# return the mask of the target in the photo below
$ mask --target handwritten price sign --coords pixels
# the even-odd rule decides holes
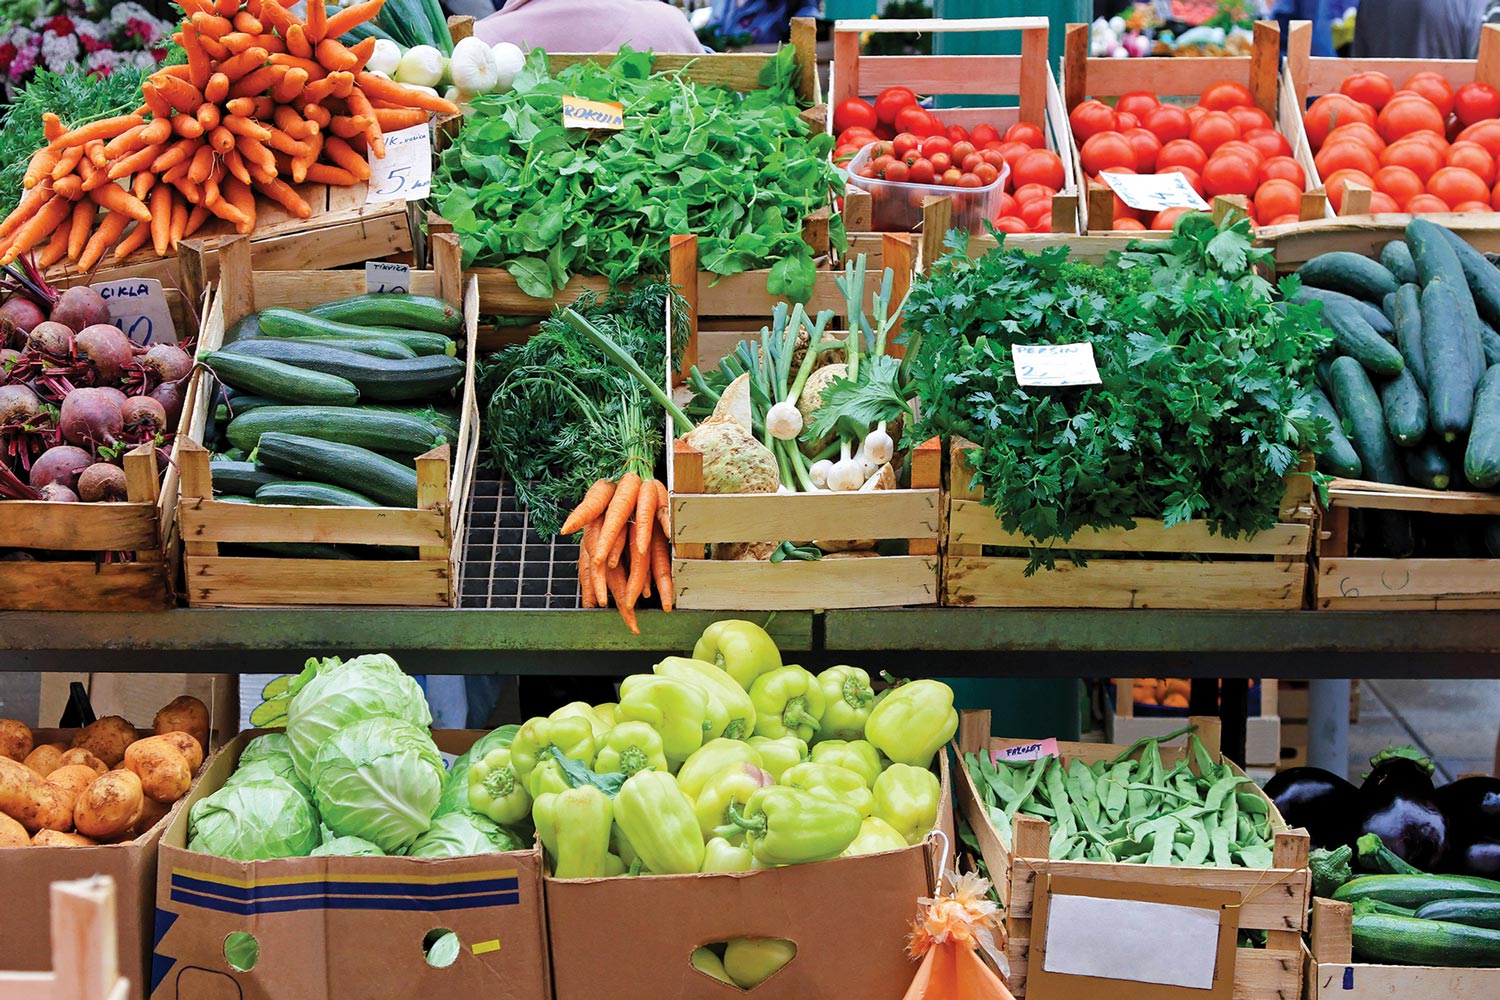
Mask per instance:
[[[1101,383],[1091,342],[1055,345],[1010,345],[1018,384],[1022,386],[1058,387]]]
[[[404,294],[409,292],[411,284],[409,267],[403,264],[372,261],[366,263],[366,284],[368,293],[385,293]]]
[[[432,151],[428,126],[426,124],[385,134],[386,156],[377,159],[371,149],[367,154],[371,171],[368,187],[367,204],[394,201],[411,201],[426,198],[431,194]]]
[[[112,323],[122,330],[133,343],[143,346],[178,343],[178,338],[161,282],[151,278],[131,278],[93,284],[92,288],[100,293],[108,306]]]
[[[624,129],[623,108],[621,103],[592,101],[565,94],[562,99],[562,123],[565,128],[620,130]]]
[[[992,751],[992,760],[997,765],[1003,762],[1014,763],[1034,761],[1046,756],[1059,757],[1059,743],[1054,737],[1037,742]]]
[[[1192,187],[1184,175],[1174,172],[1157,175],[1131,175],[1112,173],[1103,173],[1098,176],[1131,208],[1155,213],[1177,207],[1206,211],[1210,206]]]

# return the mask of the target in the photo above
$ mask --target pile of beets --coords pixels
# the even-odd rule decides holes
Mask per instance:
[[[162,471],[167,467],[171,438],[180,418],[193,358],[180,347],[162,344],[144,348],[133,344],[110,320],[108,306],[96,290],[80,286],[59,292],[47,285],[32,267],[0,269],[0,449],[0,498],[68,502],[124,501],[128,496],[122,456],[141,443],[157,447]]]

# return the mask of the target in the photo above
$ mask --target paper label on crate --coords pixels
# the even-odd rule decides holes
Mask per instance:
[[[401,200],[408,201],[422,199],[430,196],[432,155],[429,125],[423,124],[384,134],[385,157],[376,158],[373,149],[367,152],[371,173],[368,183],[367,204]]]
[[[1059,745],[1055,737],[1043,741],[992,751],[992,757],[995,764],[1031,762],[1047,756],[1055,757],[1059,756]]]
[[[1099,897],[1053,894],[1048,901],[1044,971],[1054,974],[1095,977],[1201,990],[1212,989],[1220,938],[1221,911],[1198,907]]]
[[[620,130],[624,129],[623,105],[619,103],[593,101],[565,94],[562,98],[562,123],[565,128]]]
[[[1015,367],[1017,383],[1022,386],[1061,387],[1080,385],[1100,384],[1101,380],[1097,368],[1092,344],[1087,342],[1068,344],[1046,345],[1011,345],[1012,358]]]
[[[150,278],[128,278],[94,284],[90,286],[100,294],[107,303],[113,324],[121,329],[133,343],[142,346],[179,343],[161,281]]]
[[[411,285],[410,276],[411,268],[405,264],[371,261],[365,265],[367,292],[372,293],[381,293],[404,294],[409,293]]]
[[[1157,212],[1178,207],[1206,211],[1210,206],[1194,189],[1183,174],[1175,172],[1152,175],[1102,173],[1098,177],[1115,192],[1126,205],[1133,209]]]

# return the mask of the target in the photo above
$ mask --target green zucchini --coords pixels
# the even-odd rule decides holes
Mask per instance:
[[[1403,240],[1393,240],[1385,245],[1380,252],[1379,261],[1399,282],[1409,283],[1417,281],[1417,274],[1410,248]]]
[[[1396,291],[1399,284],[1389,270],[1370,258],[1348,251],[1335,251],[1317,256],[1307,262],[1296,272],[1305,285],[1335,291],[1379,303],[1384,296]]]
[[[1397,345],[1402,355],[1404,363],[1425,393],[1427,389],[1427,377],[1422,345],[1421,290],[1415,283],[1403,284],[1396,294],[1393,319]]]
[[[1465,453],[1464,468],[1465,477],[1475,488],[1485,490],[1500,485],[1500,364],[1489,368],[1480,384],[1474,403],[1472,424]]]
[[[227,409],[231,419],[261,407],[283,405],[276,400],[266,397],[239,393],[230,396],[227,402]]]
[[[463,318],[461,310],[436,297],[416,295],[397,295],[386,293],[372,293],[321,304],[308,310],[312,315],[342,323],[357,325],[387,326],[435,332],[457,338],[463,327]]]
[[[380,359],[337,348],[332,348],[291,340],[264,338],[238,342],[225,350],[234,354],[271,360],[303,370],[347,379],[357,390],[360,398],[368,401],[401,402],[424,399],[447,391],[462,382],[466,366],[459,359],[442,355],[432,355],[403,360]]]
[[[1294,301],[1301,303],[1312,301],[1327,303],[1339,303],[1352,308],[1381,336],[1390,339],[1394,332],[1392,322],[1381,309],[1365,301],[1343,293],[1304,285],[1294,297]]]
[[[1488,967],[1500,966],[1500,931],[1449,922],[1375,913],[1355,914],[1352,931],[1354,957],[1373,963],[1431,966]]]
[[[1366,912],[1387,914],[1391,915],[1409,917],[1416,915],[1417,911],[1410,908],[1397,906],[1377,899],[1367,899],[1362,902],[1362,907]]]
[[[1362,899],[1370,898],[1413,909],[1439,899],[1462,898],[1486,899],[1500,901],[1500,882],[1471,876],[1447,875],[1400,875],[1378,874],[1359,877],[1336,890],[1332,899],[1341,902],[1355,903]]]
[[[1357,858],[1364,870],[1372,872],[1395,875],[1422,875],[1426,873],[1407,862],[1384,844],[1383,840],[1376,834],[1367,833],[1360,836],[1356,842]]]
[[[386,359],[407,359],[417,357],[417,353],[400,341],[392,339],[373,338],[362,340],[352,338],[340,340],[329,340],[310,338],[297,342],[337,348]]]
[[[1396,454],[1386,427],[1378,396],[1363,367],[1351,357],[1335,358],[1332,370],[1337,411],[1348,421],[1352,432],[1350,438],[1362,464],[1364,478],[1378,482],[1398,484],[1403,481]]]
[[[1410,370],[1405,369],[1395,377],[1381,384],[1379,394],[1387,428],[1392,438],[1400,445],[1413,446],[1421,442],[1428,430],[1428,409],[1425,397]]]
[[[360,393],[351,380],[336,375],[313,371],[264,357],[251,356],[226,349],[200,355],[198,360],[209,368],[221,381],[235,388],[284,402],[314,405],[352,406],[359,401]],[[264,342],[252,339],[235,343],[231,349]]]
[[[224,342],[228,343],[240,339],[252,338],[262,335],[259,323],[259,314],[252,312],[231,325],[225,334]]]
[[[1318,359],[1315,364],[1315,373],[1317,385],[1331,399],[1333,392],[1332,370],[1333,354]]]
[[[417,477],[415,472],[396,461],[366,449],[288,433],[272,432],[261,435],[258,450],[259,460],[270,468],[315,481],[324,482],[363,494],[386,506],[415,507],[417,494]]]
[[[267,484],[255,493],[256,502],[262,504],[304,506],[377,507],[377,503],[365,496],[354,491],[322,483],[303,481]]]
[[[363,405],[360,409],[370,412],[395,413],[418,418],[430,423],[437,429],[443,432],[449,441],[456,441],[460,428],[459,416],[456,409],[448,408],[440,408],[432,405],[396,406]]]
[[[1406,452],[1404,458],[1406,469],[1412,480],[1422,487],[1437,490],[1447,490],[1452,482],[1452,469],[1447,457],[1440,448],[1433,444],[1429,443]]]
[[[429,331],[370,325],[359,325],[340,322],[284,308],[272,308],[261,312],[260,326],[264,337],[275,339],[367,340],[373,337],[401,342],[418,355],[456,355],[456,344],[450,337]]]
[[[1500,334],[1490,324],[1482,322],[1480,328],[1481,344],[1484,355],[1486,367],[1500,364]]]
[[[282,477],[276,475],[257,463],[213,460],[209,464],[213,490],[216,498],[220,493],[237,496],[252,497],[261,486],[281,481]]]
[[[1412,219],[1406,229],[1406,240],[1414,262],[1418,283],[1425,287],[1435,279],[1443,278],[1452,282],[1457,286],[1466,286],[1466,278],[1453,245],[1445,234],[1444,228],[1424,219]]]
[[[226,431],[229,440],[239,448],[254,449],[263,433],[276,431],[302,435],[328,441],[353,445],[378,452],[414,456],[423,454],[449,439],[431,422],[418,417],[395,413],[371,411],[360,407],[286,407],[276,406],[257,409],[232,421]]]
[[[1345,433],[1341,419],[1329,399],[1321,389],[1313,388],[1314,413],[1329,423],[1331,427],[1326,448],[1318,457],[1318,465],[1328,473],[1346,478],[1359,478],[1362,473],[1362,465],[1358,455]]]
[[[1464,899],[1439,900],[1426,904],[1415,911],[1415,916],[1422,919],[1451,922],[1500,931],[1500,905],[1486,900]]]
[[[1490,324],[1500,323],[1500,271],[1485,256],[1455,233],[1443,227],[1436,227],[1445,235],[1453,249],[1476,306],[1479,315]]]
[[[1472,371],[1466,327],[1458,301],[1458,291],[1451,281],[1437,280],[1424,287],[1421,298],[1422,332],[1421,336],[1427,379],[1430,428],[1444,441],[1453,442],[1466,433],[1472,420],[1475,382]]]
[[[1323,302],[1324,320],[1334,334],[1335,344],[1340,352],[1358,361],[1373,373],[1386,376],[1395,375],[1403,369],[1404,363],[1400,351],[1375,331],[1358,310],[1339,302]]]

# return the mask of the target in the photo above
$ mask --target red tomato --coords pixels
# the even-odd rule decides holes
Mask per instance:
[[[1494,159],[1484,147],[1473,141],[1460,141],[1452,145],[1446,153],[1446,162],[1448,166],[1466,169],[1478,176],[1487,186],[1493,185],[1496,179],[1496,164]]]
[[[993,164],[986,162],[982,162],[974,169],[973,173],[980,179],[982,185],[988,186],[999,179],[999,169]]]
[[[1395,91],[1394,83],[1386,74],[1376,71],[1351,74],[1340,85],[1339,92],[1378,111],[1390,100]]]
[[[866,178],[873,179],[877,176],[876,172],[871,165],[867,163],[867,164],[858,169],[857,173],[861,176]]]
[[[1306,183],[1305,171],[1292,156],[1277,156],[1268,158],[1261,167],[1259,180],[1264,181],[1277,178],[1290,180],[1301,189],[1305,189]]]
[[[958,186],[959,181],[962,176],[962,171],[955,167],[951,167],[944,171],[938,183],[948,186]]]
[[[920,143],[919,138],[909,133],[899,133],[893,140],[893,155],[904,160],[907,154],[917,149]]]
[[[1454,96],[1454,111],[1458,119],[1466,127],[1479,121],[1500,118],[1500,92],[1488,84],[1476,81],[1467,83],[1459,87]]]
[[[1406,211],[1413,214],[1436,213],[1443,213],[1451,211],[1451,207],[1440,198],[1430,194],[1425,193],[1416,196],[1409,201],[1406,207]]]
[[[934,136],[943,132],[943,126],[937,117],[926,110],[915,105],[908,105],[897,112],[894,126],[897,132],[908,132],[919,137]]]
[[[1377,122],[1375,112],[1369,107],[1345,95],[1336,93],[1324,95],[1315,100],[1303,117],[1305,127],[1309,141],[1315,152],[1323,145],[1332,129],[1336,126],[1355,121],[1362,121],[1372,126]]]
[[[1001,141],[1001,133],[993,125],[985,123],[974,127],[970,132],[969,140],[982,149],[988,143]]]
[[[1021,142],[1034,149],[1045,148],[1045,137],[1043,131],[1038,125],[1028,122],[1022,121],[1010,127],[1006,132],[1004,137],[1005,141],[1014,142]]]
[[[1484,180],[1470,171],[1456,167],[1445,167],[1435,172],[1427,181],[1427,192],[1441,199],[1451,207],[1465,202],[1488,199],[1490,187]]]
[[[1327,144],[1316,155],[1315,164],[1320,175],[1328,176],[1342,169],[1354,169],[1372,175],[1381,167],[1380,158],[1366,146],[1353,141],[1341,141]]]
[[[1352,139],[1367,146],[1378,155],[1383,152],[1387,145],[1383,137],[1372,127],[1362,122],[1353,122],[1338,126],[1329,132],[1324,144],[1325,145],[1345,139]]]
[[[1208,109],[1196,104],[1185,109],[1191,123],[1196,123],[1202,116],[1208,114]]]
[[[1026,222],[1028,228],[1034,229],[1044,220],[1050,220],[1052,208],[1052,195],[1048,194],[1021,204],[1019,211],[1021,219]]]
[[[1280,133],[1270,128],[1256,128],[1244,133],[1242,140],[1255,148],[1267,159],[1280,156],[1291,156],[1292,150],[1289,143]]]
[[[1052,187],[1038,183],[1027,183],[1018,187],[1014,195],[1014,199],[1019,206],[1024,206],[1031,201],[1043,198],[1050,200],[1056,192]]]
[[[1249,107],[1254,105],[1254,98],[1248,88],[1243,85],[1226,80],[1212,85],[1205,90],[1199,102],[1201,106],[1211,111],[1224,111],[1234,106]]]
[[[1128,112],[1116,111],[1116,130],[1122,132],[1132,128],[1140,127],[1140,122],[1138,116]]]
[[[1105,132],[1094,135],[1085,141],[1080,149],[1080,158],[1084,171],[1092,176],[1111,166],[1122,166],[1135,170],[1137,166],[1137,158],[1135,150],[1130,141],[1118,132]]]
[[[1500,182],[1497,183],[1492,193],[1490,204],[1492,208],[1500,212]]]
[[[1018,212],[1019,206],[1014,197],[1007,193],[1002,192],[999,197],[999,207],[997,213],[997,218],[1014,215]]]
[[[1258,169],[1252,160],[1232,154],[1215,157],[1209,160],[1201,173],[1205,194],[1209,196],[1229,195],[1233,194],[1250,196],[1255,193],[1258,183]]]
[[[963,188],[978,188],[983,186],[983,183],[977,175],[971,172],[963,172],[957,182],[957,186]]]
[[[1452,86],[1444,76],[1431,70],[1414,74],[1402,85],[1402,90],[1411,90],[1424,97],[1436,106],[1444,119],[1454,110],[1455,94]]]
[[[1154,133],[1163,144],[1180,139],[1186,139],[1190,136],[1192,123],[1187,111],[1176,105],[1160,105],[1142,115],[1142,126]]]
[[[1290,181],[1282,179],[1273,179],[1259,185],[1254,194],[1254,203],[1259,215],[1268,218],[1273,218],[1288,214],[1298,214],[1300,207],[1302,190]]]
[[[947,137],[954,143],[969,141],[970,137],[968,130],[960,125],[949,125],[946,130]]]
[[[1157,214],[1151,221],[1150,229],[1156,231],[1171,231],[1179,217],[1192,210],[1180,207],[1167,209]]]
[[[939,175],[946,173],[953,166],[951,155],[945,151],[932,154],[928,157],[932,163],[934,172]]]
[[[1378,120],[1378,129],[1387,142],[1393,142],[1407,135],[1417,132],[1433,132],[1440,136],[1445,135],[1445,114],[1430,99],[1415,97],[1395,97],[1381,111]]]
[[[875,104],[875,111],[879,122],[889,125],[895,125],[899,112],[903,109],[917,104],[917,95],[906,87],[890,87],[882,91],[877,97]],[[898,127],[898,131],[904,131]]]
[[[1251,161],[1255,167],[1257,171],[1267,158],[1263,153],[1252,145],[1241,140],[1236,140],[1222,144],[1209,159],[1215,156],[1232,155]]]
[[[1019,234],[1028,232],[1029,228],[1024,220],[1018,215],[1007,215],[994,220],[995,227],[998,231],[1010,234]]]
[[[1114,221],[1114,231],[1146,231],[1146,226],[1140,220],[1132,218],[1119,218]]]
[[[1491,121],[1487,120],[1478,122],[1465,128],[1458,136],[1458,141],[1474,141],[1485,147],[1494,156],[1500,157],[1500,121]]]
[[[1494,211],[1490,204],[1484,201],[1470,201],[1454,206],[1454,212],[1480,212],[1489,213]]]
[[[879,155],[869,161],[870,165],[877,173],[881,173],[888,166],[894,162],[898,162],[892,156],[886,155]]]
[[[1221,111],[1210,111],[1199,119],[1192,127],[1190,138],[1202,148],[1209,156],[1223,143],[1238,139],[1240,135],[1239,125],[1227,114]]]
[[[1420,140],[1419,136],[1410,136],[1392,144],[1380,155],[1380,161],[1383,166],[1397,165],[1406,167],[1415,172],[1424,184],[1430,176],[1445,165],[1445,149],[1441,150],[1426,142]]]
[[[1006,141],[996,151],[1000,154],[1006,163],[1010,164],[1013,170],[1021,157],[1034,150],[1023,143]]]
[[[1148,173],[1155,171],[1156,160],[1162,145],[1155,135],[1147,129],[1137,127],[1123,134],[1135,152],[1137,170]]]
[[[1155,94],[1145,91],[1135,91],[1122,95],[1116,102],[1116,111],[1130,113],[1143,120],[1145,115],[1160,104]]]
[[[961,169],[969,173],[973,173],[979,165],[984,163],[982,156],[976,152],[965,155],[959,164]]]
[[[1186,177],[1191,187],[1201,196],[1204,192],[1201,177],[1197,171],[1190,167],[1182,165],[1175,165],[1158,170],[1160,174],[1171,173],[1179,173]]]
[[[834,130],[838,133],[857,126],[873,130],[879,123],[875,108],[860,98],[848,98],[837,105],[834,112],[833,123]]]
[[[1325,188],[1329,202],[1336,211],[1342,211],[1345,185],[1351,183],[1360,186],[1373,189],[1374,183],[1373,178],[1357,170],[1347,169],[1336,172],[1325,180]]]
[[[1208,158],[1202,148],[1190,140],[1180,139],[1165,143],[1159,153],[1156,161],[1158,171],[1174,165],[1186,165],[1201,174]]]
[[[1256,107],[1248,107],[1236,106],[1225,111],[1239,126],[1243,134],[1255,129],[1274,129],[1274,124],[1267,114]]]
[[[953,150],[953,143],[944,135],[933,135],[921,141],[920,148],[922,155],[930,157],[938,153],[952,154]]]
[[[862,127],[855,127],[840,133],[836,140],[836,146],[853,145],[862,147],[878,140],[873,131]]]
[[[998,150],[990,149],[986,149],[981,151],[980,155],[984,162],[992,165],[998,169],[1006,164],[1005,158]]]
[[[969,156],[977,152],[976,146],[967,140],[960,140],[953,143],[951,150],[951,154],[955,160],[960,162]]]
[[[883,176],[887,181],[898,182],[907,182],[909,179],[909,166],[904,162],[899,160],[895,160],[886,166]]]
[[[1090,99],[1082,102],[1074,108],[1070,115],[1070,125],[1076,139],[1080,144],[1097,133],[1114,130],[1116,125],[1115,111],[1097,100]]]
[[[1018,188],[1032,185],[1042,185],[1054,192],[1061,189],[1064,183],[1064,167],[1060,158],[1054,153],[1048,150],[1030,150],[1011,163],[1013,184]]]
[[[933,184],[936,176],[933,165],[929,159],[919,158],[909,165],[908,180],[913,183],[926,184]]]
[[[1404,210],[1410,199],[1425,192],[1425,185],[1415,172],[1405,166],[1391,165],[1383,167],[1373,175],[1375,189],[1389,197],[1397,204],[1398,210]]]
[[[847,163],[851,160],[859,153],[861,147],[849,145],[837,147],[834,156],[834,163],[842,165]]]
[[[1299,214],[1294,213],[1277,217],[1264,225],[1276,227],[1297,223],[1301,221]]]

